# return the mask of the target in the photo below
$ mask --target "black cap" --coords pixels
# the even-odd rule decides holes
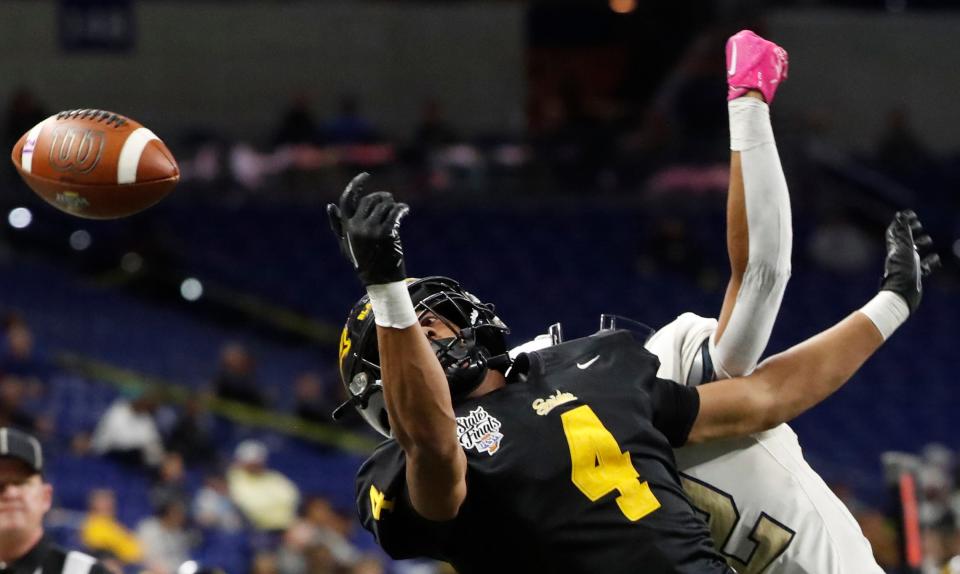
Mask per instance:
[[[24,462],[37,473],[42,473],[43,467],[43,457],[41,445],[36,438],[22,431],[8,427],[0,427],[0,457],[9,457]]]

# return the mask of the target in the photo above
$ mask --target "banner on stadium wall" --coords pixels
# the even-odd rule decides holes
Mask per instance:
[[[133,0],[59,0],[58,6],[57,23],[61,50],[68,53],[85,52],[110,52],[125,53],[130,51],[135,47],[136,27]]]

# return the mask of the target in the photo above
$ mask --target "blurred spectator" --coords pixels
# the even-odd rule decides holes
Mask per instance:
[[[293,98],[282,115],[274,136],[274,145],[278,147],[286,145],[313,144],[319,143],[319,129],[310,108],[309,99],[305,93],[300,93]]]
[[[156,400],[151,394],[138,390],[131,392],[131,398],[120,397],[115,400],[101,418],[93,434],[92,443],[93,452],[102,456],[108,456],[126,464],[141,465],[156,467],[162,462],[164,453],[161,437],[153,417],[153,413],[156,407]]]
[[[266,467],[268,452],[264,444],[255,440],[247,440],[237,446],[233,465],[228,472],[227,479],[231,497],[252,525],[259,530],[274,531],[285,529],[295,520],[300,494],[296,485],[282,474]]]
[[[180,454],[187,465],[191,467],[199,466],[214,467],[217,463],[217,453],[215,441],[213,437],[215,422],[208,408],[208,399],[206,395],[189,397],[178,414],[168,434],[166,442],[167,450]]]
[[[870,542],[874,556],[881,567],[892,570],[899,567],[899,553],[896,530],[882,513],[866,504],[856,496],[854,490],[847,483],[830,483],[830,487],[854,517],[862,529],[865,538]]]
[[[338,563],[348,565],[356,562],[359,558],[359,552],[350,542],[347,538],[351,522],[336,511],[327,499],[319,496],[314,496],[307,499],[304,505],[302,520],[297,523],[310,532],[311,542],[328,547]]]
[[[277,563],[276,555],[268,552],[260,552],[254,556],[253,562],[250,570],[250,574],[280,574]]]
[[[924,574],[947,574],[960,573],[960,504],[960,492],[957,488],[957,457],[953,450],[941,444],[933,443],[924,447],[922,455],[914,458],[918,489],[918,516],[920,524],[923,550],[923,565],[920,571]],[[865,534],[870,533],[865,525],[864,530]]]
[[[918,474],[918,482],[922,492],[922,496],[919,506],[919,517],[921,524],[934,528],[945,527],[953,527],[955,520],[950,504],[951,496],[954,487],[950,471],[925,458],[924,463]]]
[[[385,566],[381,560],[373,556],[366,556],[356,563],[348,570],[349,574],[385,574],[386,572]]]
[[[927,166],[931,159],[930,154],[920,139],[916,131],[911,124],[908,109],[903,106],[899,106],[889,111],[884,128],[877,146],[877,158],[884,168],[903,173],[921,169]]]
[[[315,372],[304,372],[297,377],[294,388],[295,396],[295,414],[305,420],[318,423],[327,423],[331,422],[330,414],[334,408],[325,400],[324,392],[325,388],[322,378]]]
[[[385,574],[385,568],[381,560],[375,556],[371,555],[366,555],[357,561],[350,570],[350,574]]]
[[[281,545],[277,553],[277,563],[280,574],[307,574],[306,553],[310,543],[308,536],[294,525],[285,532]]]
[[[36,402],[44,392],[38,380],[30,379],[23,379],[17,376],[6,376],[0,375],[0,426],[13,426],[33,433],[42,439],[50,438],[55,428],[54,418],[48,415],[32,412],[37,407]]]
[[[870,543],[875,557],[879,565],[887,571],[898,571],[901,562],[896,529],[882,513],[872,509],[862,508],[853,512],[854,516],[861,527],[864,535]]]
[[[20,376],[24,378],[35,378],[42,384],[49,378],[50,368],[46,362],[35,355],[33,334],[29,326],[22,320],[13,322],[7,327],[2,359],[0,363],[0,373]]]
[[[715,28],[708,28],[687,44],[686,50],[658,87],[639,133],[633,136],[635,149],[658,154],[665,147],[671,149],[675,158],[688,161],[713,160],[726,149],[724,139],[727,135],[724,97],[726,86],[716,78],[716,70],[724,69],[723,52],[715,48],[723,43],[721,31]]]
[[[638,251],[640,252],[638,263],[640,270],[647,275],[656,275],[662,273],[667,273],[685,276],[695,280],[703,287],[708,287],[715,272],[689,230],[687,221],[677,216],[665,215],[657,219],[654,225],[644,231]]]
[[[419,123],[415,129],[413,143],[415,148],[425,153],[437,148],[451,144],[457,139],[456,133],[445,118],[442,106],[437,100],[431,99],[424,104]]]
[[[183,503],[188,500],[189,494],[185,482],[185,471],[182,457],[176,453],[167,453],[159,467],[157,480],[150,490],[149,495],[151,506],[155,510],[165,507],[175,502]]]
[[[238,343],[227,343],[221,350],[219,370],[214,380],[214,387],[218,397],[260,407],[266,406],[266,401],[259,388],[255,376],[255,367],[253,359],[245,347]]]
[[[340,98],[338,114],[323,125],[323,136],[325,143],[333,145],[342,145],[371,143],[376,141],[378,137],[377,132],[369,120],[363,117],[359,100],[355,95],[345,95]]]
[[[326,547],[321,545],[315,545],[307,548],[304,553],[305,559],[305,572],[311,574],[337,574],[344,571],[340,569],[330,550]],[[280,574],[287,574],[282,569]]]
[[[278,554],[278,560],[283,574],[303,574],[315,572],[310,567],[310,555],[317,547],[322,548],[324,552],[315,556],[315,560],[328,559],[333,565],[341,567],[350,567],[360,559],[361,555],[345,536],[345,519],[336,512],[326,498],[311,495],[304,503],[301,517],[285,533],[282,546]]]
[[[939,574],[950,571],[945,569],[953,557],[957,555],[958,548],[956,547],[955,532],[950,526],[944,524],[924,529],[922,533],[923,543],[923,565],[921,570],[922,574]]]
[[[814,230],[809,241],[809,253],[812,259],[823,268],[840,273],[856,273],[874,264],[876,247],[872,237],[867,236],[851,222],[841,216],[832,216]]]
[[[90,492],[88,503],[88,513],[81,526],[81,538],[86,547],[93,551],[107,552],[113,555],[126,564],[140,563],[143,553],[137,538],[123,525],[116,519],[116,500],[114,492],[109,489],[96,489]]]
[[[69,451],[72,456],[79,458],[87,457],[92,453],[92,441],[91,436],[88,432],[78,431],[70,439]]]
[[[3,376],[0,380],[0,427],[14,427],[33,433],[36,429],[36,418],[24,409],[23,405],[26,392],[26,386],[20,378],[15,376]]]
[[[688,49],[674,71],[673,83],[672,122],[680,129],[685,145],[685,151],[693,159],[713,159],[720,153],[725,156],[726,131],[725,102],[726,86],[716,80],[716,70],[724,68],[723,52],[715,48],[723,44],[723,38],[717,29],[708,29],[688,45]]]
[[[418,177],[421,181],[415,187],[433,191],[447,191],[460,181],[460,175],[469,180],[472,168],[482,164],[479,151],[474,145],[462,142],[458,145],[454,145],[457,139],[455,132],[444,117],[442,108],[438,100],[430,99],[424,103],[419,122],[415,128],[409,148],[406,150],[405,159],[411,166],[415,166],[423,170]]]
[[[928,466],[939,469],[946,476],[951,488],[956,484],[955,472],[956,470],[956,456],[952,450],[946,446],[940,443],[930,443],[922,449],[923,460]]]
[[[582,93],[581,88],[571,83],[566,83],[559,88],[558,94],[545,102],[544,120],[535,136],[535,142],[540,160],[546,162],[546,167],[556,174],[559,180],[569,185],[569,189],[577,189],[581,191],[592,188],[595,184],[597,174],[613,155],[609,149],[612,143],[603,121],[594,111],[588,96]]]
[[[193,502],[193,517],[197,524],[204,528],[218,530],[226,532],[235,532],[241,530],[243,526],[243,520],[237,508],[230,498],[229,489],[225,477],[220,474],[209,474],[205,479],[204,486],[197,492]]]
[[[192,543],[191,535],[186,529],[186,509],[181,501],[172,501],[158,509],[155,515],[141,521],[137,528],[137,537],[143,550],[144,562],[152,574],[176,574],[180,565],[189,560]]]

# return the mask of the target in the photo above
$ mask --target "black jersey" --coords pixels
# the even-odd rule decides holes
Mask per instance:
[[[636,573],[730,573],[725,561],[713,549],[708,529],[690,505],[680,485],[672,448],[684,444],[700,408],[697,390],[655,377],[660,362],[626,331],[610,331],[518,357],[516,368],[526,368],[525,380],[455,406],[460,443],[468,457],[467,496],[456,518],[448,522],[426,521],[413,510],[405,484],[405,457],[396,440],[385,441],[361,468],[358,477],[358,507],[363,525],[394,558],[425,556],[451,562],[461,574],[477,572]]]
[[[94,558],[80,552],[64,550],[45,537],[44,537],[25,555],[9,564],[0,562],[0,574],[109,574],[108,570]]]

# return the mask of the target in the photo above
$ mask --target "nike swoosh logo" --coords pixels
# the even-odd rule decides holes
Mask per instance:
[[[584,363],[577,363],[577,367],[582,370],[589,368],[590,366],[600,358],[598,354],[597,356],[596,356],[590,360]]]
[[[738,43],[734,42],[732,48],[732,52],[730,62],[730,66],[728,70],[728,75],[732,76],[736,73],[737,55],[737,44]]]

